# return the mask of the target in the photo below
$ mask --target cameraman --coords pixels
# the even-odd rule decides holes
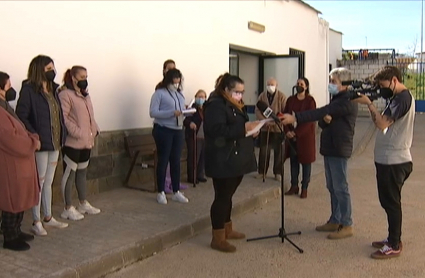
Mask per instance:
[[[389,103],[382,114],[378,112],[372,101],[365,95],[361,95],[352,102],[364,104],[368,106],[373,121],[380,131],[377,135],[375,144],[374,155],[379,200],[387,215],[388,223],[388,238],[382,241],[373,242],[372,246],[381,249],[371,254],[372,258],[379,259],[398,257],[402,251],[401,232],[402,221],[401,200],[401,190],[404,183],[407,179],[412,171],[413,164],[410,149],[412,144],[415,112],[415,104],[414,99],[410,92],[401,82],[401,73],[399,69],[393,66],[384,66],[374,77],[375,81],[380,85],[380,94],[384,99],[389,99]]]
[[[330,83],[328,88],[329,92],[332,96],[331,102],[327,105],[317,109],[294,113],[294,115],[284,114],[282,118],[282,124],[289,124],[296,123],[301,124],[306,122],[319,121],[319,125],[322,129],[320,144],[320,152],[324,157],[326,184],[330,193],[331,203],[331,215],[327,223],[316,227],[316,231],[331,232],[327,239],[341,239],[349,237],[353,235],[351,212],[351,201],[347,179],[347,162],[352,153],[353,143],[354,129],[358,111],[357,105],[351,102],[347,91],[347,87],[341,84],[351,79],[351,72],[344,68],[335,68],[330,73]]]

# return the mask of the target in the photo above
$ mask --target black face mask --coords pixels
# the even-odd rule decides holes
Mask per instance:
[[[46,79],[51,82],[54,81],[56,74],[54,70],[50,70],[46,72],[45,73]]]
[[[304,90],[304,88],[300,86],[296,86],[296,89],[297,93],[302,93]]]
[[[12,87],[8,89],[5,93],[5,99],[7,102],[14,101],[16,98],[16,92]]]
[[[85,90],[88,86],[88,81],[86,80],[81,80],[77,82],[77,87],[81,89],[81,90]]]
[[[390,87],[391,87],[391,83],[389,87],[388,87],[380,88],[379,92],[382,97],[382,98],[387,99],[389,99],[393,97],[394,93],[392,89]]]

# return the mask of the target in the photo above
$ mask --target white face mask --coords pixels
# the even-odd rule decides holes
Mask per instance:
[[[241,101],[242,100],[242,96],[244,96],[240,93],[233,92],[232,94],[232,98],[238,101]]]
[[[276,86],[267,86],[267,91],[272,94],[274,94],[276,90]]]
[[[178,90],[180,85],[179,83],[174,83],[173,85],[176,90]]]

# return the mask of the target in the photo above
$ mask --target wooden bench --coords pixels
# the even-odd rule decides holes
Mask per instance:
[[[124,181],[124,185],[129,188],[143,190],[143,189],[129,185],[130,178],[135,166],[140,166],[145,169],[149,168],[153,169],[154,182],[154,186],[153,191],[156,192],[158,187],[157,186],[157,179],[156,175],[157,163],[157,155],[155,142],[153,136],[150,134],[143,135],[128,135],[124,137],[125,148],[131,159],[131,164],[128,172]],[[182,152],[181,162],[187,161],[186,160],[185,152]]]

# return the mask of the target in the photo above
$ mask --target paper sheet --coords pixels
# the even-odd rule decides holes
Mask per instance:
[[[265,123],[269,122],[273,122],[274,120],[270,118],[266,119],[260,120],[258,125],[253,129],[246,133],[246,137],[252,136],[252,135],[256,133],[263,127]]]
[[[185,114],[192,114],[196,112],[196,108],[192,108],[188,109],[182,110],[182,113]]]

